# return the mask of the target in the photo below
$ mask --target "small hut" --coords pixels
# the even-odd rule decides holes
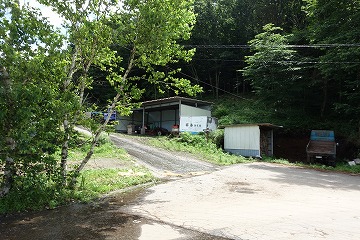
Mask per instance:
[[[249,157],[257,157],[261,158],[261,156],[273,156],[273,140],[274,136],[273,131],[276,128],[280,128],[283,126],[278,126],[268,123],[258,123],[256,124],[241,124],[224,126],[225,130],[224,135],[224,147],[225,151],[238,155]]]

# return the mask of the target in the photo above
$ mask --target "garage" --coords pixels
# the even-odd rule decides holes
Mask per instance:
[[[185,119],[182,117],[207,117],[211,118],[211,110],[213,103],[205,101],[182,97],[169,97],[171,98],[166,98],[148,101],[142,103],[140,108],[133,110],[131,116],[118,116],[117,119],[119,123],[114,129],[118,132],[128,132],[128,126],[131,126],[132,130],[136,131],[140,128],[146,127],[146,130],[160,129],[164,129],[168,131],[172,130],[174,125],[178,127],[181,125],[181,119]]]

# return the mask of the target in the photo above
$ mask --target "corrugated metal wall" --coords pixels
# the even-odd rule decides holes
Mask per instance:
[[[247,156],[260,156],[260,130],[259,126],[230,126],[225,128],[224,139],[224,149],[229,152],[240,155]]]
[[[204,116],[211,117],[211,111],[204,109],[193,107],[187,105],[181,104],[181,107],[180,112],[181,116]]]

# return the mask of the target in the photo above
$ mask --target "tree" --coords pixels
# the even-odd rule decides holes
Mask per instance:
[[[360,97],[360,72],[359,68],[360,50],[359,44],[360,40],[360,30],[357,25],[360,20],[360,0],[353,1],[343,0],[339,1],[307,0],[306,11],[309,23],[308,29],[309,39],[313,44],[319,44],[325,46],[321,49],[321,53],[317,57],[319,63],[317,67],[322,79],[319,87],[323,89],[324,94],[323,109],[327,106],[333,111],[334,110],[349,122],[353,126],[357,126],[357,131],[360,135],[360,123],[359,119],[360,113],[359,103]]]
[[[33,169],[32,175],[39,173],[57,173],[51,179],[64,187],[69,179],[74,187],[77,176],[91,157],[100,135],[110,118],[93,130],[91,149],[71,176],[67,167],[69,142],[73,134],[74,125],[78,123],[86,124],[84,114],[88,106],[84,93],[88,89],[92,87],[93,81],[90,69],[99,69],[107,76],[107,80],[116,91],[116,96],[108,101],[109,118],[115,109],[122,114],[129,113],[134,105],[134,101],[140,98],[144,91],[137,83],[144,81],[157,85],[159,89],[171,89],[176,93],[183,91],[192,96],[202,89],[198,86],[192,86],[189,80],[175,77],[177,70],[166,72],[158,71],[159,67],[182,60],[189,61],[194,50],[185,50],[177,41],[189,38],[195,19],[191,1],[162,1],[152,0],[148,1],[128,0],[120,2],[111,0],[77,0],[71,2],[43,0],[38,1],[49,6],[65,19],[64,27],[65,37],[51,27],[45,19],[41,18],[39,12],[26,5],[21,7],[17,1],[1,1],[0,19],[3,27],[0,31],[1,37],[1,95],[0,105],[6,110],[0,112],[1,130],[7,138],[1,142],[1,149],[5,149],[0,158],[5,167],[2,188],[2,195],[8,193],[14,178],[19,172],[29,173],[29,164],[25,166],[23,162],[30,161],[32,166],[37,165],[45,167]],[[129,50],[126,55],[121,55],[113,46]],[[141,69],[142,75],[133,75],[132,71],[136,68]],[[55,149],[62,149],[60,159],[54,153]],[[17,120],[18,116],[25,113],[25,119]],[[30,99],[34,103],[25,105],[24,101]],[[24,149],[28,149],[32,156],[24,154]],[[22,148],[18,148],[22,142]]]
[[[248,65],[242,70],[245,78],[249,80],[254,91],[262,101],[263,101],[273,109],[282,110],[292,106],[301,98],[301,93],[302,83],[300,82],[301,76],[299,73],[300,68],[297,66],[296,51],[289,48],[288,43],[289,36],[284,36],[277,32],[283,30],[279,27],[276,27],[272,24],[268,24],[264,26],[264,32],[257,35],[249,43],[254,54],[246,57],[246,62]]]
[[[190,73],[197,82],[203,82],[205,90],[212,91],[216,98],[219,94],[219,90],[224,90],[227,92],[239,92],[239,87],[242,87],[242,91],[246,92],[248,88],[248,84],[236,70],[245,66],[244,60],[244,56],[249,54],[248,48],[244,47],[256,34],[261,32],[264,25],[269,23],[273,23],[277,26],[282,27],[287,32],[303,29],[305,24],[305,15],[301,9],[303,4],[302,0],[281,1],[277,0],[266,1],[262,0],[195,0],[195,11],[197,15],[197,20],[194,28],[194,32],[190,40],[187,44],[198,46],[196,53],[191,64],[188,68]]]
[[[15,182],[18,186],[24,178],[33,179],[35,187],[42,177],[49,179],[57,177],[57,163],[53,155],[57,149],[57,145],[61,140],[57,137],[60,135],[59,122],[63,110],[60,102],[56,101],[60,96],[57,90],[59,86],[56,78],[61,77],[64,64],[60,61],[62,38],[50,25],[47,21],[39,19],[39,12],[25,7],[21,8],[18,1],[0,1],[0,22],[2,27],[0,31],[0,110],[0,150],[0,166],[4,166],[4,172],[1,183],[0,197],[8,193]],[[46,171],[48,175],[42,174]]]

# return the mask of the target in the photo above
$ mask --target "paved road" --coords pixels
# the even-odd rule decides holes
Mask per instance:
[[[190,176],[194,172],[207,172],[208,174],[174,180],[137,192],[113,194],[98,203],[87,205],[76,204],[54,210],[0,218],[0,239],[78,239],[175,240],[199,239],[218,240],[222,239],[281,240],[325,239],[358,240],[360,235],[360,176],[356,176],[262,163],[241,164],[217,170],[216,166],[166,152],[130,142],[125,138],[112,135],[113,141],[126,149],[140,161],[149,166],[159,175],[164,176],[170,172],[176,175]]]
[[[169,178],[181,176],[189,176],[200,175],[218,170],[220,169],[220,167],[206,162],[195,159],[190,155],[185,153],[181,153],[171,152],[153,147],[149,146],[145,144],[135,137],[131,137],[121,134],[111,134],[110,138],[116,146],[123,148],[133,157],[139,162],[144,165],[155,173],[158,177],[162,177]]]
[[[360,238],[360,177],[328,172],[322,172],[306,169],[262,163],[253,163],[233,166],[207,175],[181,179],[152,187],[128,206],[122,207],[122,211],[171,224],[231,239],[264,239],[269,240],[296,239],[330,239],[355,240]]]

